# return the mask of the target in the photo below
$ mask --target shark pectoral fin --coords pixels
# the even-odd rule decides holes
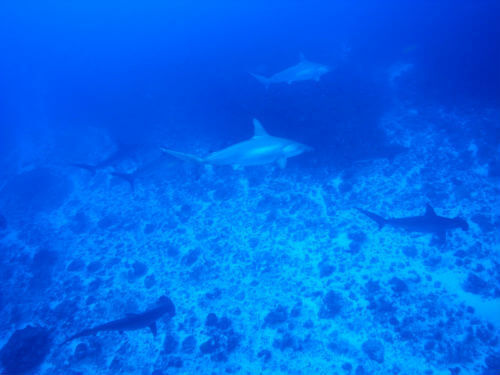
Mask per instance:
[[[155,336],[157,335],[157,327],[156,322],[154,322],[150,324],[149,327],[154,337]]]
[[[279,158],[277,162],[280,168],[283,169],[286,167],[287,159],[286,157]]]
[[[171,150],[161,147],[161,151],[174,157],[185,161],[193,161],[199,163],[203,163],[206,161],[202,158],[198,157],[198,156],[180,152],[175,151]]]

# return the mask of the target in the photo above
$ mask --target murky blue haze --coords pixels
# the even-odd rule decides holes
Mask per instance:
[[[498,1],[315,1],[19,1],[3,1],[0,5],[0,368],[1,374],[130,374],[153,375],[179,374],[500,375],[500,30]]]

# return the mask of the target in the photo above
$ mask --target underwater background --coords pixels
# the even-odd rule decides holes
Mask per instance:
[[[500,375],[500,2],[492,0],[269,1],[19,1],[2,1],[0,11],[0,374],[305,374]],[[236,150],[215,163],[215,150]],[[267,135],[254,128],[252,119],[259,119]],[[266,162],[256,156],[267,152]]]

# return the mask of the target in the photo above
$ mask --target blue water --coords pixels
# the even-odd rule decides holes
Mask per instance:
[[[2,374],[353,374],[500,375],[500,34],[498,1],[253,1],[56,1],[13,1],[0,3],[0,370]],[[263,125],[254,130],[254,118]]]

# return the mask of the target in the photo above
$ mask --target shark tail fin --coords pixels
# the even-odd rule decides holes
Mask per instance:
[[[71,166],[75,167],[89,171],[92,175],[95,175],[98,167],[91,165],[79,163],[72,163]]]
[[[371,212],[364,210],[360,208],[356,208],[357,210],[376,222],[378,225],[380,230],[386,223],[386,219],[383,218],[383,217]]]
[[[257,79],[259,82],[263,84],[266,89],[268,89],[270,84],[271,83],[270,78],[266,77],[262,75],[251,73],[250,73],[253,77]]]
[[[199,163],[204,163],[205,161],[204,159],[199,157],[195,155],[179,152],[171,150],[161,147],[161,150],[165,153],[175,157],[182,160],[189,161],[193,161]]]
[[[117,172],[113,172],[110,174],[127,182],[128,182],[130,186],[132,191],[136,190],[135,189],[135,175],[132,173],[125,173]]]

